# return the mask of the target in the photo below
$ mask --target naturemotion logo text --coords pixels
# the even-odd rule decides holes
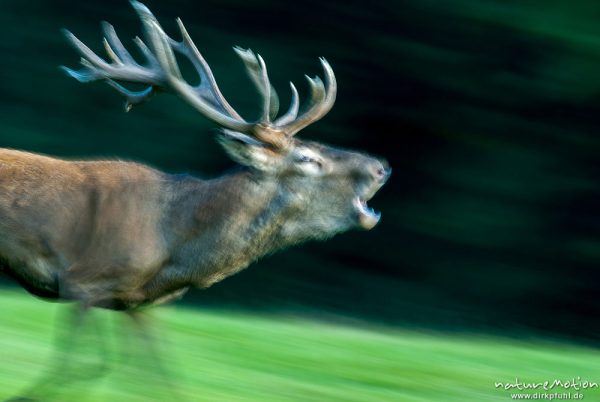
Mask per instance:
[[[579,377],[566,380],[557,379],[538,382],[523,382],[517,376],[514,382],[495,382],[495,388],[507,390],[526,390],[530,389],[535,390],[552,390],[556,388],[559,388],[567,390],[575,390],[575,391],[598,388],[598,383],[593,381],[583,380]]]

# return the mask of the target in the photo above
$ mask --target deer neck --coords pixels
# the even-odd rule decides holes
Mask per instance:
[[[176,214],[188,214],[190,210],[192,215],[178,217],[186,228],[178,238],[175,252],[178,263],[193,268],[193,282],[198,286],[205,287],[243,269],[253,261],[268,253],[286,245],[281,235],[283,225],[291,212],[286,200],[281,191],[281,186],[277,179],[262,176],[246,169],[208,181],[197,181],[187,186],[184,200],[188,207],[173,209]]]

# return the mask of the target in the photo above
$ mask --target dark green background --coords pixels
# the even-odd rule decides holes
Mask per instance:
[[[317,56],[325,56],[333,66],[339,82],[338,102],[327,118],[303,131],[300,136],[385,156],[394,168],[392,179],[370,204],[383,212],[383,220],[373,232],[350,232],[327,242],[310,244],[266,258],[242,273],[203,292],[190,292],[187,302],[251,309],[305,313],[324,317],[354,317],[397,325],[514,334],[535,332],[595,339],[600,332],[599,309],[600,215],[598,205],[600,82],[600,3],[593,1],[376,1],[204,1],[147,1],[167,30],[175,36],[174,18],[180,15],[214,71],[224,93],[246,117],[258,112],[257,96],[230,46],[251,47],[265,58],[285,109],[288,101],[287,80],[294,80],[304,94],[303,74],[321,74]],[[140,33],[140,25],[127,1],[31,1],[3,0],[0,4],[0,145],[71,158],[113,158],[139,160],[164,170],[213,177],[232,166],[213,138],[212,125],[176,97],[164,95],[126,115],[118,95],[104,84],[81,85],[58,71],[59,64],[76,67],[78,58],[58,31],[66,26],[95,50],[101,50],[99,20],[113,22],[124,41]]]

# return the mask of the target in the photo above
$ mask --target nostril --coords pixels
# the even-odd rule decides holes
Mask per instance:
[[[364,174],[366,174],[369,179],[374,180],[378,182],[385,182],[390,175],[391,171],[389,164],[384,160],[379,160],[375,159],[369,161],[366,167],[367,169],[363,170]]]
[[[381,163],[378,163],[374,170],[374,173],[377,179],[382,181],[387,180],[391,173],[391,169],[388,164],[384,162],[379,162]]]

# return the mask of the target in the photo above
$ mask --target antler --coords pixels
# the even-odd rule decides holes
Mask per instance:
[[[299,98],[294,84],[290,82],[292,97],[289,108],[284,114],[277,118],[279,103],[277,93],[271,85],[264,60],[249,49],[233,48],[242,60],[263,101],[261,117],[255,121],[247,122],[234,110],[224,97],[218,87],[211,69],[191,39],[181,20],[176,19],[183,39],[179,42],[169,37],[147,7],[138,1],[132,0],[131,3],[141,20],[149,47],[137,36],[134,41],[146,59],[144,66],[138,63],[125,48],[110,23],[103,23],[104,38],[103,42],[110,61],[103,60],[70,32],[65,30],[66,37],[81,55],[82,69],[77,71],[62,66],[67,74],[81,82],[106,81],[126,98],[126,110],[147,100],[159,91],[172,92],[180,96],[207,118],[228,129],[252,135],[262,141],[277,147],[285,147],[291,137],[303,128],[318,120],[328,113],[335,101],[337,87],[334,73],[329,64],[324,58],[319,58],[325,73],[326,86],[319,77],[311,78],[306,76],[312,93],[305,111],[298,116]],[[175,55],[175,51],[188,58],[200,76],[200,83],[193,87],[183,79]],[[132,91],[122,86],[117,81],[150,85],[144,91]]]

